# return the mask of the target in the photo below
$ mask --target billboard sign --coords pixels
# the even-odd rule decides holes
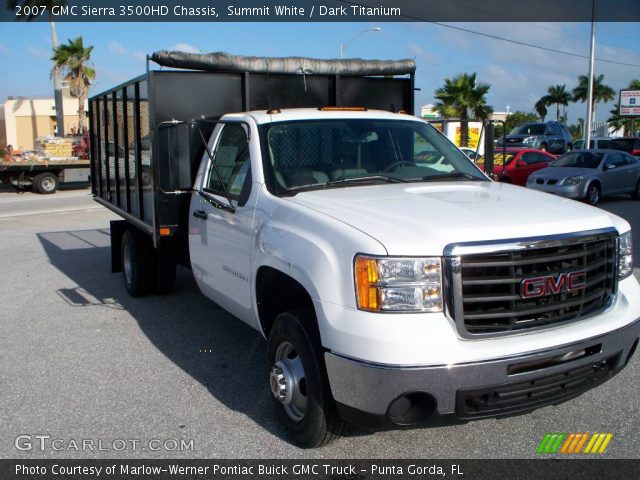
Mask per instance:
[[[620,90],[619,107],[620,107],[619,112],[620,116],[627,116],[631,117],[640,116],[640,90]]]

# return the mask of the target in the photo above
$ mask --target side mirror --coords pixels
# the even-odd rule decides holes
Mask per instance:
[[[617,168],[616,167],[616,165],[614,164],[605,164],[604,166],[604,170],[606,171]]]
[[[523,167],[527,165],[525,161],[523,160],[518,160],[516,164],[516,167]]]

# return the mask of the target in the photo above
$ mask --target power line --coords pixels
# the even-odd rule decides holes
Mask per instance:
[[[399,16],[409,19],[416,20],[422,22],[429,23],[443,27],[452,29],[505,42],[519,45],[564,55],[588,59],[588,56],[575,53],[541,46],[528,43],[478,31],[438,22],[430,21],[420,17],[412,15],[403,14]],[[640,68],[640,64],[635,64],[617,61],[613,60],[596,58],[596,61],[620,65],[624,66]],[[351,5],[361,5],[357,2],[346,0],[338,0],[339,2]]]

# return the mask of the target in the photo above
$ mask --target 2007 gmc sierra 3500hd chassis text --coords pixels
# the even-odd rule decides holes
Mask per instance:
[[[509,415],[564,401],[608,380],[629,362],[640,337],[640,286],[634,277],[630,225],[619,217],[581,203],[491,180],[430,124],[398,110],[413,111],[413,63],[293,59],[238,58],[222,54],[158,53],[151,58],[161,65],[192,70],[154,71],[91,99],[92,188],[97,201],[125,217],[111,224],[112,271],[123,271],[126,289],[134,296],[171,291],[177,264],[191,267],[202,293],[268,338],[268,380],[279,415],[296,444],[306,447],[320,446],[355,424],[379,427],[408,426]]]

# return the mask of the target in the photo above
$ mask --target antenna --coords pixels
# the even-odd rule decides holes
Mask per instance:
[[[272,111],[273,109],[271,99],[271,95],[270,74],[270,66],[268,58],[266,62],[267,66],[267,75],[268,105],[268,111]]]

